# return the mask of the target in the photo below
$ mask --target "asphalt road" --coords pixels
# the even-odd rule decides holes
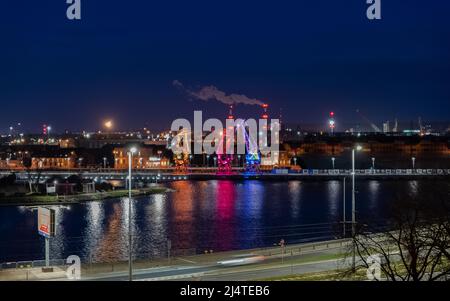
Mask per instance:
[[[349,265],[342,259],[318,260],[313,258],[323,255],[330,255],[338,253],[341,249],[329,249],[288,257],[282,262],[279,256],[267,259],[262,263],[237,266],[224,267],[216,264],[204,265],[197,265],[144,269],[138,270],[133,272],[133,280],[150,281],[159,281],[163,280],[167,281],[182,280],[234,281],[245,280],[254,280],[286,275],[297,274],[335,270]],[[99,281],[124,281],[128,280],[128,274],[123,272],[100,274],[86,278],[82,278],[82,280]]]

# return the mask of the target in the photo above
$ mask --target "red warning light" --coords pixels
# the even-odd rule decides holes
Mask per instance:
[[[333,117],[334,116],[334,112],[332,112],[334,111],[330,112],[330,116]]]

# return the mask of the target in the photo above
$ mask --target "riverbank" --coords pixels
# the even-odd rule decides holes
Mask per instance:
[[[101,192],[61,196],[62,195],[41,195],[33,194],[22,196],[13,196],[0,198],[0,206],[28,206],[70,204],[94,201],[99,201],[124,197],[128,197],[129,191],[127,190],[115,190],[111,191]],[[132,190],[132,196],[135,197],[168,192],[172,190],[163,186],[155,186],[153,187]]]

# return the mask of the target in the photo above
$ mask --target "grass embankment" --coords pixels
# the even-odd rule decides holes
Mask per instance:
[[[329,271],[310,273],[291,275],[282,276],[263,279],[259,279],[262,281],[363,281],[368,279],[366,269],[361,269],[353,273],[349,273],[348,271],[342,270]]]
[[[313,273],[297,274],[274,277],[258,280],[265,281],[364,281],[368,280],[367,273],[367,269],[364,267],[357,267],[355,272],[352,272],[348,269],[340,269],[331,271],[317,272]],[[449,262],[444,258],[441,263],[432,271],[432,267],[430,266],[426,268],[422,280],[428,280],[425,274],[433,272],[438,275],[440,271],[447,271]],[[400,262],[399,262],[392,265],[391,267],[395,272],[397,280],[403,280],[399,277],[407,278],[408,273],[405,266]],[[381,279],[386,280],[391,280],[381,269]]]
[[[3,205],[41,205],[64,204],[77,203],[91,201],[97,201],[116,198],[128,197],[128,190],[115,190],[111,191],[90,193],[84,193],[72,195],[53,195],[31,194],[20,196],[16,196],[0,197],[0,206]],[[148,188],[132,190],[132,196],[135,197],[167,192],[169,189],[165,187],[160,186]]]

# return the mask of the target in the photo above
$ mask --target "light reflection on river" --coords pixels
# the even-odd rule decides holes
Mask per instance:
[[[134,201],[132,218],[134,243],[133,247],[136,257],[144,258],[166,255],[167,238],[171,240],[172,250],[189,249],[193,252],[216,251],[270,246],[284,239],[289,243],[333,238],[336,231],[332,225],[342,219],[342,181],[301,182],[297,181],[277,182],[212,180],[210,181],[180,181],[167,184],[176,191],[165,194],[158,194],[139,198]],[[71,254],[79,255],[82,259],[103,262],[122,260],[127,259],[128,233],[128,200],[126,198],[101,202],[91,202],[63,207],[56,207],[57,225],[57,235],[51,242],[51,258],[65,258]],[[43,239],[38,236],[36,229],[36,213],[22,207],[0,207],[0,262],[41,259],[45,256]],[[370,214],[382,216],[395,191],[401,188],[409,188],[418,181],[360,181],[357,186],[357,205],[358,215]],[[347,212],[350,213],[350,184],[347,180]]]

